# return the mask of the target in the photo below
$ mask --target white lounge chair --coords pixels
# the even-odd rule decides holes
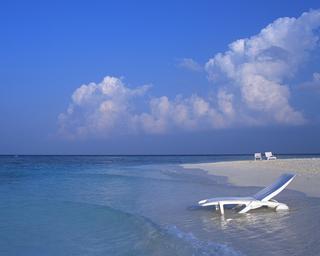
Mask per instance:
[[[275,160],[278,158],[271,153],[273,152],[265,152],[265,157],[266,155],[267,160]]]
[[[257,160],[262,160],[262,154],[260,153],[255,153],[254,155],[254,159]]]
[[[264,206],[277,210],[275,211],[282,210],[288,210],[289,208],[287,205],[276,201],[271,199],[278,194],[294,179],[295,175],[291,174],[284,174],[277,179],[275,183],[263,189],[254,195],[250,197],[220,197],[202,200],[198,202],[199,205],[204,207],[209,206],[216,206],[216,210],[220,210],[221,214],[224,214],[224,205],[234,206],[233,209],[240,209],[238,213],[246,213],[251,210],[259,208]]]

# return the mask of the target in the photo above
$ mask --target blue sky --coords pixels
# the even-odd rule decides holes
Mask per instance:
[[[251,1],[67,1],[3,1],[0,11],[0,53],[0,154],[147,154],[248,153],[267,150],[303,153],[320,152],[319,117],[320,87],[320,55],[319,46],[320,26],[319,3],[312,1],[260,1],[256,3]]]

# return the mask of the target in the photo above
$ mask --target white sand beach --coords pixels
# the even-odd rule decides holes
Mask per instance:
[[[302,192],[309,196],[320,197],[320,158],[304,158],[302,159],[286,159],[254,161],[240,161],[220,162],[212,163],[190,164],[183,164],[182,167],[189,169],[201,169],[208,172],[210,174],[227,177],[229,183],[239,186],[260,186],[262,187],[270,184],[279,176],[283,173],[287,172],[296,174],[297,176],[294,181],[290,184],[288,188]]]

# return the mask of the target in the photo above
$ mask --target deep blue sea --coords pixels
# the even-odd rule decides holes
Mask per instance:
[[[224,177],[210,176],[201,171],[185,170],[180,167],[180,163],[190,163],[248,159],[252,156],[241,156],[0,156],[0,255],[28,256],[63,255],[213,255],[221,256],[256,255],[320,255],[320,199],[308,197],[301,193],[288,189],[281,193],[278,198],[290,206],[290,212],[276,212],[264,209],[243,216],[228,210],[224,217],[211,209],[201,209],[196,206],[198,200],[212,196],[244,196],[253,194],[261,188],[254,187],[237,187],[230,185]]]

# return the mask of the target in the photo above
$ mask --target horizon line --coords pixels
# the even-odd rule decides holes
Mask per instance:
[[[152,156],[203,156],[250,156],[255,153],[224,153],[214,154],[208,153],[205,153],[201,154],[0,154],[0,157],[5,156],[57,156],[107,156],[111,157],[116,156],[123,156],[127,157],[138,156],[147,156],[145,157]],[[320,155],[320,153],[274,153],[277,155]]]

